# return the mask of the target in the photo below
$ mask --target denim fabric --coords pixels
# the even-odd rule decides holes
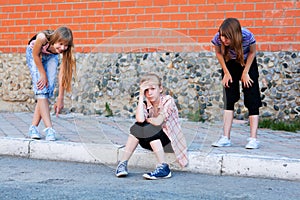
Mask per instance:
[[[31,74],[33,87],[34,95],[35,93],[36,98],[50,98],[52,97],[54,92],[57,75],[58,61],[58,54],[42,54],[42,63],[46,73],[48,81],[48,87],[44,87],[43,89],[39,90],[38,90],[37,86],[37,82],[38,82],[40,78],[40,74],[36,65],[33,59],[32,53],[32,49],[28,46],[26,50],[26,56],[27,64],[29,68]]]

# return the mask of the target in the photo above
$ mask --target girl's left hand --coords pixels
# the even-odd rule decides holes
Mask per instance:
[[[54,110],[56,114],[57,118],[58,116],[58,115],[63,108],[64,106],[63,98],[57,98],[57,101],[54,105]]]
[[[244,87],[248,88],[252,86],[253,81],[250,77],[248,73],[243,73],[241,78],[242,84],[243,82]]]

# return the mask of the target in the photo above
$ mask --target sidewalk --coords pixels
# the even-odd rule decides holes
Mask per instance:
[[[270,178],[300,181],[300,133],[295,133],[280,131],[274,131],[267,129],[259,129],[258,136],[261,143],[261,148],[256,150],[248,150],[244,148],[246,141],[249,136],[249,127],[245,124],[237,121],[233,124],[231,136],[233,145],[232,147],[212,148],[211,143],[218,139],[222,131],[222,122],[211,123],[191,122],[182,119],[181,124],[188,143],[188,149],[190,164],[184,169],[180,169],[173,154],[167,154],[167,160],[170,164],[172,170],[179,170],[216,175],[227,175]],[[113,117],[109,118],[97,116],[86,116],[79,114],[60,115],[59,118],[52,116],[54,127],[57,132],[57,141],[49,142],[43,138],[40,140],[34,140],[27,138],[28,129],[32,119],[33,113],[15,113],[1,112],[0,117],[0,155],[5,155],[18,156],[30,158],[95,163],[100,163],[111,166],[114,170],[123,151],[129,131],[130,126],[134,123],[134,119],[128,119]],[[133,155],[128,165],[152,169],[156,165],[156,160],[154,156],[151,152],[138,147],[137,151]],[[43,126],[43,122],[39,128],[42,134]]]

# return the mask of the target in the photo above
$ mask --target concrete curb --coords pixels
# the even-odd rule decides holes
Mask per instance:
[[[186,168],[182,169],[179,167],[175,160],[174,154],[166,154],[167,163],[170,163],[172,169],[185,171],[215,175],[227,175],[253,177],[271,178],[289,180],[300,180],[300,176],[299,172],[300,166],[300,159],[280,158],[259,156],[255,156],[235,154],[216,154],[212,153],[208,154],[204,154],[200,152],[189,152],[189,157],[190,163]],[[115,167],[123,151],[122,146],[115,146],[111,144],[91,144],[67,142],[60,141],[50,142],[42,140],[35,140],[20,138],[14,138],[4,137],[0,139],[0,155],[18,156],[37,159],[41,159],[90,163],[100,163]],[[130,160],[129,165],[142,167],[145,168],[153,168],[156,163],[156,159],[153,153],[149,151],[141,149],[137,149]]]

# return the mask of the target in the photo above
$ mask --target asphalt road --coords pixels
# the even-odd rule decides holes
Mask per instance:
[[[185,172],[173,172],[173,177],[169,179],[151,181],[143,179],[142,174],[148,171],[144,169],[129,169],[131,173],[127,178],[116,178],[114,175],[114,166],[110,166],[69,162],[60,162],[41,160],[36,160],[12,157],[0,157],[0,200],[26,199],[58,200],[71,199],[82,199],[86,200],[95,199],[141,199],[145,200],[152,199],[181,199],[215,199],[241,199],[245,200],[258,199],[270,199],[274,200],[291,199],[300,199],[300,182],[254,178],[222,176],[215,176],[196,174]]]

